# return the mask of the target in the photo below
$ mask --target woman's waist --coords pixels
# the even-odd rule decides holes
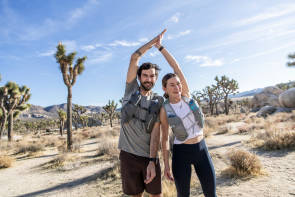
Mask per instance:
[[[189,139],[188,139],[184,142],[182,143],[185,144],[195,144],[200,142],[204,137],[203,138],[203,133],[201,133],[201,134],[195,137],[193,137]]]

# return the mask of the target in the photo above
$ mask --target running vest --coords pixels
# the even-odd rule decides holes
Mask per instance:
[[[128,122],[132,119],[134,119],[143,123],[144,123],[145,127],[147,133],[151,133],[160,111],[161,106],[163,102],[163,97],[159,96],[155,93],[152,93],[150,104],[148,108],[143,107],[140,105],[142,96],[139,90],[136,91],[136,92],[132,94],[129,100],[121,109],[121,123],[123,124]],[[140,117],[139,116],[140,113],[143,113],[145,118],[144,119]]]
[[[166,112],[167,120],[168,118],[168,123],[172,130],[175,137],[180,141],[184,141],[188,136],[188,134],[185,128],[181,119],[181,118],[178,117],[169,102],[169,99],[166,99],[164,103],[164,108]],[[201,128],[205,127],[204,126],[204,116],[201,109],[195,101],[186,97],[182,97],[182,98],[186,104],[187,103],[193,114],[195,119],[195,124],[196,124]]]

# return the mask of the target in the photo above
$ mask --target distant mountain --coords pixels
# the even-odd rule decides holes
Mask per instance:
[[[58,109],[62,109],[62,110],[66,111],[67,107],[67,104],[65,103],[58,105],[53,105],[45,107],[34,105],[32,103],[30,109],[27,110],[21,113],[19,117],[21,119],[41,119],[46,118],[53,119],[58,118],[58,112],[57,114]],[[99,113],[103,111],[102,107],[98,106],[84,106],[86,109],[86,114],[93,113]]]
[[[259,89],[255,89],[247,91],[241,92],[237,94],[233,95],[234,94],[230,95],[229,94],[229,98],[234,98],[245,97],[252,96],[256,94],[261,92],[264,88],[257,88]]]

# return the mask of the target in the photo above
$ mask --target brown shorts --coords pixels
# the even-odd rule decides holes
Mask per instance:
[[[146,172],[149,162],[148,158],[135,155],[121,150],[120,155],[120,161],[121,175],[123,192],[127,195],[136,195],[141,193],[145,190],[147,193],[156,195],[157,194],[161,194],[161,171],[159,161],[156,165],[156,177],[149,184],[145,184],[144,181],[146,178]]]

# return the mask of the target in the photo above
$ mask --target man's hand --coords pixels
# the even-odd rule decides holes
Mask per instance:
[[[146,178],[144,182],[146,183],[144,184],[148,184],[155,178],[156,174],[155,167],[155,163],[153,162],[149,162],[149,165],[147,167],[147,174]]]
[[[171,176],[170,168],[169,167],[165,167],[164,171],[164,175],[168,180],[173,181],[174,181],[174,179],[172,175]]]
[[[155,39],[155,45],[154,46],[159,49],[162,45],[161,44],[164,34],[167,30],[165,28]]]

